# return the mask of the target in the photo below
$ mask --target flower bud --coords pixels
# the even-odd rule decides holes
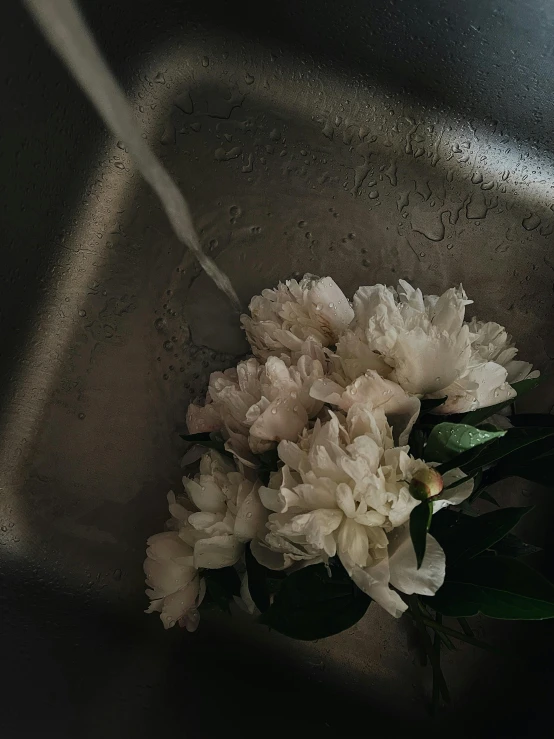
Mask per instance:
[[[443,480],[441,475],[433,468],[426,467],[417,471],[412,478],[409,488],[411,495],[417,500],[422,501],[440,494],[443,488]]]

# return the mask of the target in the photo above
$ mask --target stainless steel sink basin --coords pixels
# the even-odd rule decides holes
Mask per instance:
[[[143,184],[122,144],[108,134],[17,2],[3,9],[0,161],[3,262],[0,296],[0,444],[3,707],[0,720],[4,737],[148,737],[161,732],[201,738],[254,730],[272,736],[398,736],[420,724],[430,736],[541,736],[550,715],[552,627],[491,622],[477,631],[519,657],[494,661],[468,646],[448,655],[445,668],[455,700],[433,722],[427,715],[428,674],[421,669],[410,628],[375,608],[351,631],[319,643],[295,643],[241,617],[206,615],[197,634],[164,631],[155,616],[146,617],[142,565],[146,537],[164,528],[167,489],[179,485],[181,444],[175,430],[183,421],[187,403],[205,388],[210,371],[231,364],[244,349],[222,299],[174,237],[152,193]],[[81,4],[115,71],[125,84],[145,134],[189,197],[205,247],[231,277],[242,300],[286,277],[307,272],[332,275],[348,293],[361,284],[411,279],[429,293],[463,281],[477,314],[510,327],[524,356],[546,371],[554,358],[552,303],[554,280],[554,56],[554,8],[544,1],[351,1],[347,4],[287,0],[268,6],[245,0],[200,4],[174,0],[98,3],[88,0]],[[545,545],[544,568],[552,574],[551,502],[544,491],[515,480],[499,494],[513,504],[538,503],[524,531],[532,542]],[[532,409],[549,410],[554,402],[554,387],[549,383],[530,401]]]

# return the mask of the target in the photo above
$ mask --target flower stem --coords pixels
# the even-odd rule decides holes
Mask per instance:
[[[435,623],[432,619],[428,619],[423,616],[419,602],[418,597],[415,595],[409,597],[409,612],[412,616],[420,633],[423,647],[429,659],[433,672],[433,686],[437,685],[436,689],[445,702],[450,702],[450,697],[448,689],[440,664],[440,654],[436,650],[427,629],[428,622]]]
[[[476,647],[487,650],[492,652],[499,653],[499,650],[485,642],[480,641],[463,633],[445,626],[432,619],[421,617],[424,625],[458,640],[466,642]]]
[[[469,624],[465,618],[459,618],[458,621],[465,635],[473,638],[474,634]]]

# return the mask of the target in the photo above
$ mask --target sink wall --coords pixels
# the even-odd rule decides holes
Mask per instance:
[[[206,617],[196,635],[163,632],[156,618],[144,616],[142,561],[146,536],[164,528],[167,489],[179,485],[182,446],[176,433],[189,401],[204,391],[210,371],[231,365],[243,348],[224,302],[172,234],[155,199],[137,174],[123,144],[110,137],[18,5],[11,5],[1,32],[4,78],[0,158],[5,197],[1,206],[5,263],[0,280],[1,381],[0,450],[0,565],[6,596],[2,640],[13,670],[6,723],[24,737],[39,729],[48,736],[145,736],[161,726],[202,737],[269,715],[277,733],[353,731],[364,712],[384,731],[402,733],[415,721],[426,723],[427,674],[419,668],[409,627],[372,608],[363,622],[344,634],[315,644],[300,644],[267,632],[244,618]],[[548,371],[553,357],[552,300],[554,277],[551,132],[553,11],[544,3],[371,3],[352,2],[347,9],[306,1],[259,8],[255,3],[212,3],[205,9],[170,0],[154,8],[148,3],[81,4],[113,66],[125,84],[143,130],[189,198],[205,248],[230,275],[242,300],[283,278],[308,272],[333,275],[348,295],[359,285],[408,278],[430,293],[462,281],[474,302],[470,312],[508,326],[524,356]],[[470,711],[481,715],[486,735],[523,736],[523,725],[545,718],[552,631],[547,623],[528,626],[494,623],[478,627],[487,638],[504,647],[528,639],[522,664],[504,666],[497,690],[499,666],[468,647],[448,656],[445,669],[456,701],[433,726],[464,737]],[[503,502],[539,504],[526,524],[531,542],[545,545],[545,568],[552,564],[548,495],[516,479],[502,492]],[[554,403],[551,382],[528,407],[548,411]],[[29,673],[38,710],[27,711]],[[298,718],[297,694],[305,695],[305,709]],[[214,699],[225,709],[213,717]]]

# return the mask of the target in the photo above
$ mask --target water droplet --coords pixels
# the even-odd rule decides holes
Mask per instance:
[[[245,81],[247,85],[252,85],[255,79],[255,77],[248,73],[245,76]]]
[[[78,418],[81,420],[84,420],[86,416],[85,417],[85,413],[82,413],[82,412],[78,414]]]
[[[368,197],[371,199],[377,199],[379,196],[379,192],[376,190],[372,190],[371,192],[370,190]]]
[[[296,399],[298,395],[297,391],[292,391],[290,394],[291,398]]]
[[[163,318],[159,318],[155,320],[154,325],[156,329],[160,332],[163,332],[167,325],[166,322],[167,321]]]
[[[202,66],[204,67],[208,67],[209,65],[209,57],[205,56],[204,56],[202,60]]]
[[[303,228],[307,225],[306,221],[302,220],[301,219],[298,223],[298,227]]]
[[[172,350],[174,345],[172,341],[168,340],[164,342],[163,346],[166,351],[170,351]]]
[[[155,76],[153,81],[159,84],[165,84],[165,77],[163,73],[162,72],[158,72]]]
[[[322,306],[320,304],[316,304],[315,306],[315,310],[319,312],[320,311],[321,311]]]
[[[527,231],[531,231],[535,229],[540,225],[541,221],[540,217],[536,214],[532,214],[522,220],[522,225]]]
[[[125,167],[125,166],[122,162],[118,161],[119,162],[115,162],[115,167],[119,169],[124,169]]]
[[[299,408],[299,406],[295,405],[293,408],[293,412],[298,412]]]
[[[274,407],[271,411],[272,414],[275,415],[277,414],[277,409],[275,408]]]
[[[332,308],[330,309],[334,308],[334,304],[333,303],[329,303],[329,308]]]
[[[78,315],[81,317],[86,317],[86,311],[84,309],[80,309],[78,312]]]
[[[241,210],[239,206],[235,205],[230,207],[229,212],[230,216],[235,218],[239,216],[241,214]]]

